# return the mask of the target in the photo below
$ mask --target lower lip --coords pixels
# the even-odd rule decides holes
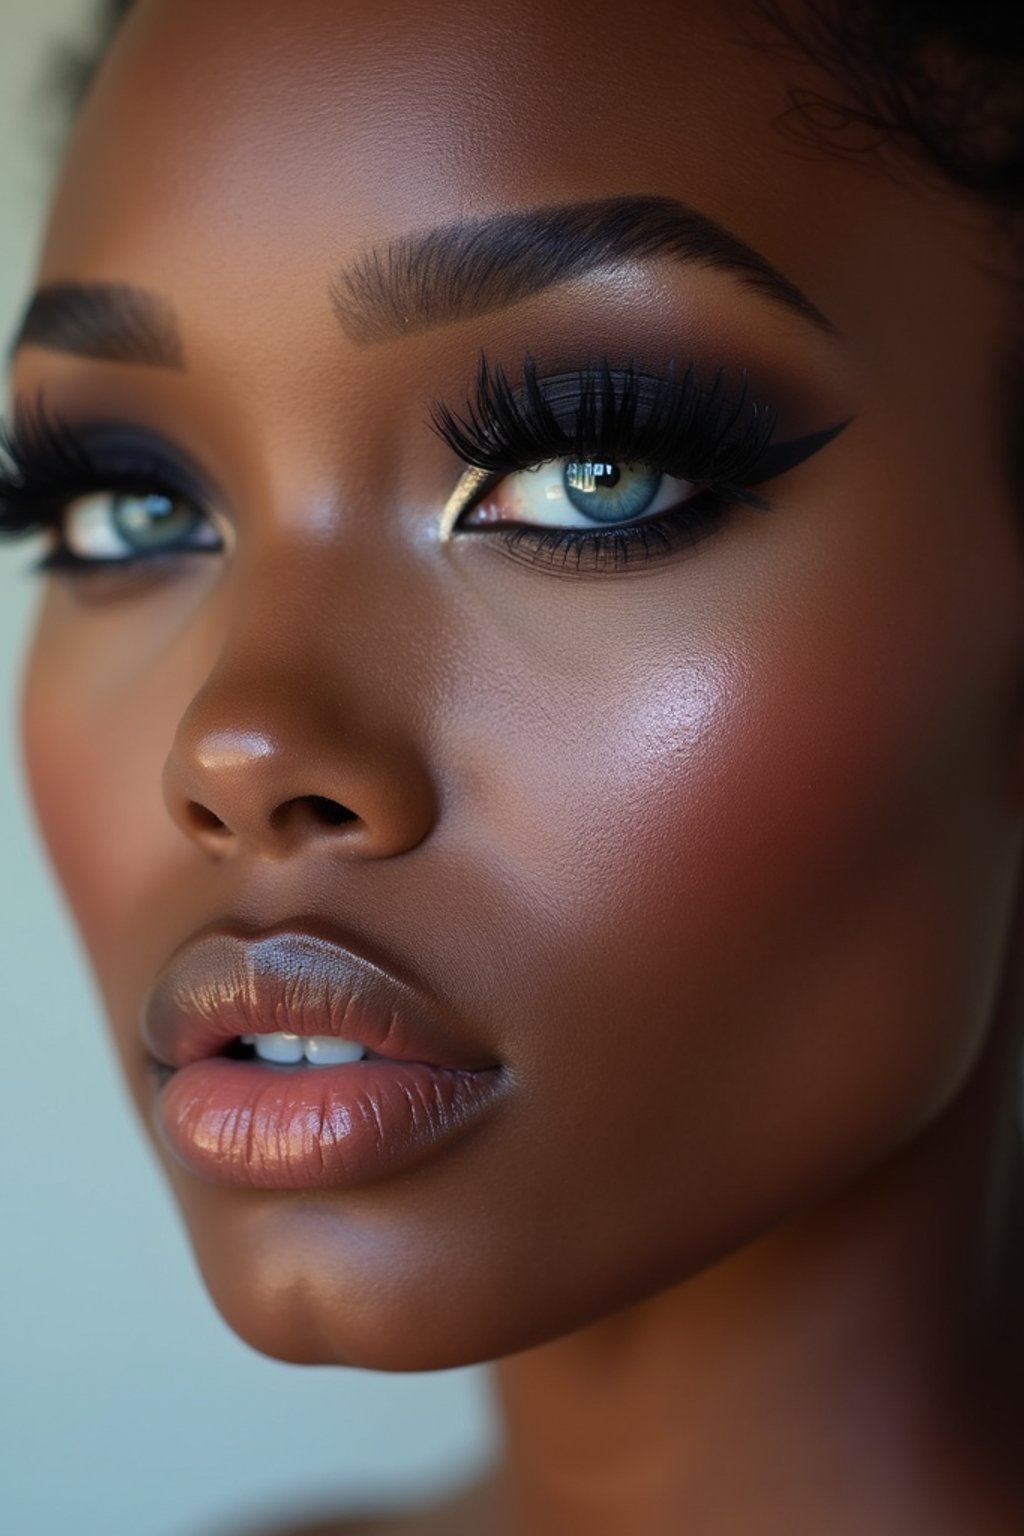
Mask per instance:
[[[445,1146],[478,1120],[498,1096],[500,1068],[474,1072],[445,1069],[424,1064],[376,1059],[332,1067],[278,1067],[214,1056],[172,1071],[156,1095],[156,1117],[159,1130],[172,1153],[192,1172],[215,1183],[265,1189],[342,1188],[406,1171]]]

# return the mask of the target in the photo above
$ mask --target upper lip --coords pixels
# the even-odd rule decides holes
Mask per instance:
[[[238,1035],[285,1031],[307,1035],[333,1035],[357,1042],[380,1056],[461,1070],[479,1070],[496,1066],[494,1058],[454,1036],[434,1004],[414,988],[366,958],[317,933],[293,927],[256,936],[241,935],[223,929],[205,934],[177,952],[157,976],[144,1004],[140,1031],[152,1056],[173,1069],[219,1053]]]

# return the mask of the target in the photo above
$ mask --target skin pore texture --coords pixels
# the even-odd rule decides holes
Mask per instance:
[[[157,296],[176,342],[164,367],[30,329],[11,369],[11,404],[39,400],[68,423],[117,422],[172,443],[202,477],[225,542],[148,567],[47,576],[23,689],[24,754],[39,821],[95,971],[129,1089],[177,1197],[210,1294],[230,1326],[260,1351],[287,1360],[415,1371],[497,1358],[508,1455],[489,1489],[419,1529],[531,1536],[1005,1536],[1022,1528],[1021,1172],[1017,1128],[1024,911],[1019,897],[1024,805],[1024,555],[1005,449],[1007,351],[1018,304],[985,213],[904,170],[793,143],[774,128],[793,80],[815,84],[814,66],[746,45],[737,16],[718,3],[353,0],[141,0],[112,49],[74,136],[40,263],[39,284],[121,284]],[[463,1133],[407,1169],[343,1188],[263,1188],[195,1174],[162,1136],[140,1014],[155,977],[180,946],[210,928],[258,932],[315,924],[433,999],[455,1038],[501,1068],[494,1104]],[[742,373],[778,413],[780,441],[841,426],[828,442],[688,546],[607,570],[530,552],[491,527],[442,531],[442,512],[466,467],[430,425],[437,404],[464,415],[482,353],[518,383],[528,354],[542,373],[570,374],[592,361]],[[674,199],[730,232],[808,296],[807,311],[723,265],[633,251],[498,302],[378,330],[346,321],[339,281],[404,237],[502,214],[634,196]]]

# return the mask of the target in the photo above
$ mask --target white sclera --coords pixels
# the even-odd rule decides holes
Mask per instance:
[[[218,531],[211,521],[200,521],[188,502],[154,493],[149,496],[111,492],[96,493],[78,498],[69,504],[64,514],[65,536],[69,549],[83,560],[128,560],[151,553],[174,552],[178,549],[217,548],[221,542]],[[146,532],[166,532],[166,526],[152,520],[153,502],[171,508],[174,519],[169,537],[147,541]],[[119,509],[121,518],[137,533],[134,541],[125,537],[117,525],[115,508]],[[182,508],[188,512],[184,527],[178,526]]]
[[[600,515],[587,516],[572,503],[566,491],[565,474],[569,461],[561,459],[548,462],[534,469],[510,473],[480,504],[479,526],[508,521],[539,527],[592,530],[616,525]],[[622,517],[619,526],[650,519],[681,504],[692,497],[697,489],[693,482],[663,474],[658,477],[656,494],[635,515]],[[594,494],[595,508],[598,515],[602,511],[599,496]],[[469,515],[469,525],[473,524],[473,514]]]

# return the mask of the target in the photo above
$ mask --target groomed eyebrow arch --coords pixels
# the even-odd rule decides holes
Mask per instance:
[[[9,350],[9,362],[22,346],[33,345],[64,353],[111,362],[137,364],[180,371],[185,369],[185,355],[176,315],[169,303],[156,293],[127,284],[61,282],[40,287],[29,302]]]
[[[762,255],[705,214],[670,197],[635,195],[538,207],[447,225],[399,237],[364,254],[339,274],[330,290],[333,309],[349,339],[365,346],[508,307],[544,289],[619,262],[664,258],[722,270],[835,339],[836,327],[805,294]]]

